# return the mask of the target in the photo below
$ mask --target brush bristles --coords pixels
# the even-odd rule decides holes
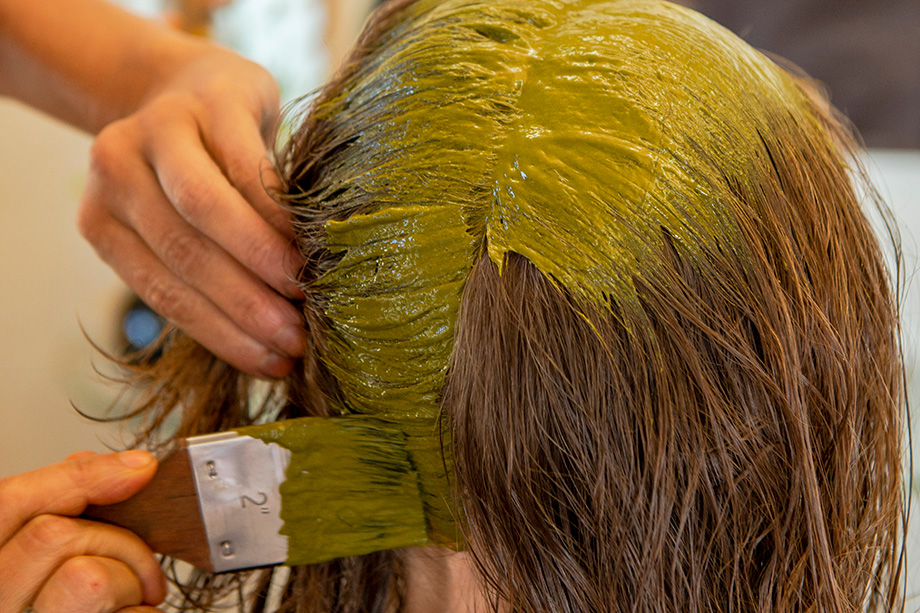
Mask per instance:
[[[281,445],[291,451],[291,459],[281,491],[282,499],[281,517],[285,522],[281,532],[289,537],[287,565],[312,564],[337,558],[427,543],[427,528],[419,490],[418,475],[408,452],[406,437],[402,430],[380,419],[351,416],[340,418],[306,418],[239,429],[238,433]]]

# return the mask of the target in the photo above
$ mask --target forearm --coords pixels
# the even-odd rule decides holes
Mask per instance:
[[[136,16],[101,0],[0,0],[0,94],[11,96],[76,126],[94,133],[110,122],[130,114],[148,97],[170,79],[172,72],[191,57],[207,52],[210,45]]]

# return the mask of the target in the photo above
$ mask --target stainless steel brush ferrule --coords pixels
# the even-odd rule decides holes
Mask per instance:
[[[233,432],[226,432],[189,438],[187,450],[197,489],[214,573],[281,564],[287,559],[287,537],[279,533],[282,526],[280,485],[285,479],[285,471],[290,461],[290,451],[276,444],[268,444],[258,439]]]

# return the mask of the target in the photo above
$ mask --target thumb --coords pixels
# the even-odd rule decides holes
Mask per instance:
[[[78,515],[90,504],[111,504],[128,498],[143,488],[152,478],[156,471],[157,461],[148,451],[134,450],[119,453],[92,455],[77,454],[62,462],[1,480],[0,487],[0,544],[4,543],[30,519],[41,514]]]

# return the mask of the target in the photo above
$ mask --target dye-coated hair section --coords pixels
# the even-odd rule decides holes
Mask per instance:
[[[887,611],[897,606],[903,504],[900,478],[902,389],[895,306],[878,244],[857,202],[846,161],[848,138],[817,95],[731,34],[695,13],[662,2],[559,0],[447,1],[391,6],[399,18],[372,29],[353,62],[318,100],[284,160],[287,198],[298,218],[301,246],[312,262],[308,289],[328,328],[322,360],[339,386],[344,410],[398,417],[403,414],[433,416],[440,405],[448,425],[456,497],[469,546],[494,593],[515,611]]]

